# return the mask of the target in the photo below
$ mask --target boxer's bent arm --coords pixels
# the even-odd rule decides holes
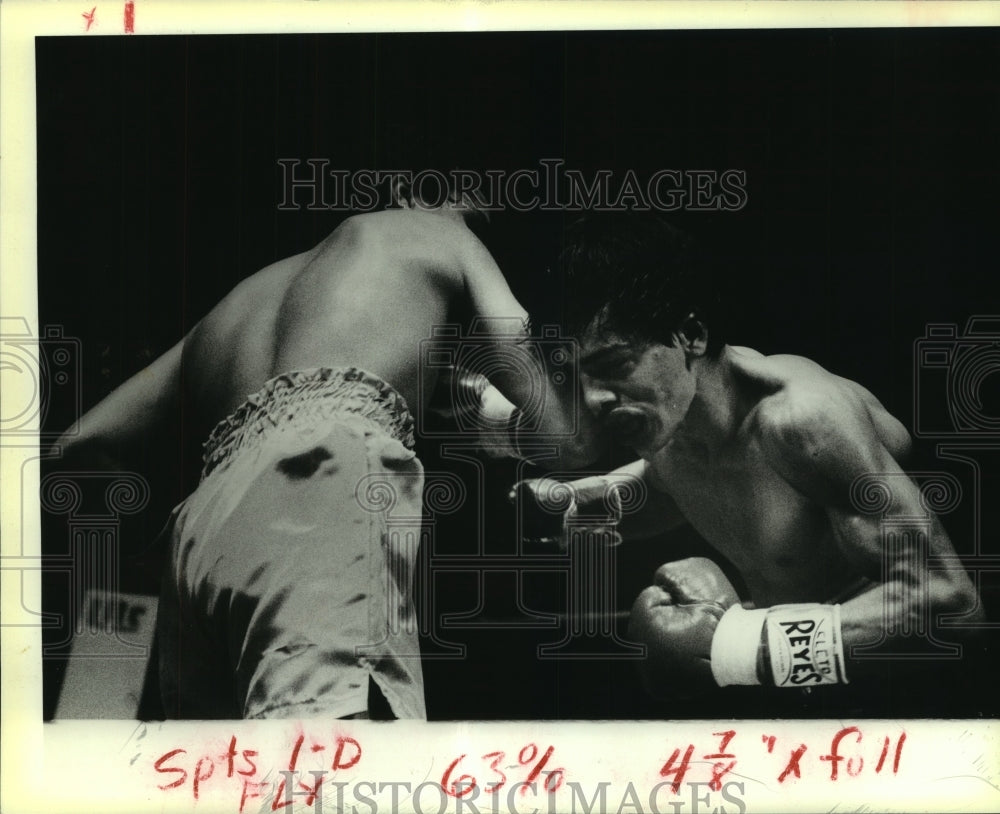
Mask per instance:
[[[688,522],[666,490],[649,462],[639,459],[603,475],[590,476],[571,482],[578,496],[578,502],[596,501],[603,500],[609,488],[616,484],[628,490],[627,480],[633,479],[641,482],[638,486],[644,496],[639,504],[626,500],[626,509],[618,524],[618,530],[624,541],[647,539],[673,530]]]
[[[596,421],[583,406],[579,382],[569,375],[562,385],[557,385],[544,365],[545,353],[536,353],[529,330],[528,313],[515,297],[501,271],[484,245],[473,237],[466,245],[463,260],[465,286],[475,315],[494,339],[500,358],[516,359],[518,364],[497,365],[489,374],[490,381],[509,402],[520,410],[538,401],[540,383],[544,389],[543,408],[538,427],[531,432],[533,440],[558,443],[559,457],[544,462],[546,467],[577,468],[593,461],[600,453]],[[534,375],[524,376],[525,369],[534,371]]]
[[[184,343],[183,339],[144,369],[138,372],[82,416],[75,431],[66,431],[56,443],[61,449],[64,463],[79,462],[104,468],[124,468],[129,451],[143,442],[148,434],[165,424],[176,405],[180,389],[181,357]]]
[[[941,615],[981,614],[978,594],[964,569],[953,559],[932,571],[916,555],[919,549],[900,535],[896,550],[884,552],[880,516],[861,512],[851,504],[851,486],[859,476],[884,476],[894,499],[889,514],[919,518],[926,517],[916,484],[904,474],[879,437],[863,406],[846,394],[827,396],[781,410],[781,417],[762,426],[762,440],[774,466],[790,484],[825,508],[838,545],[852,565],[878,584],[875,588],[842,604],[840,613],[844,650],[848,656],[853,645],[870,645],[884,639],[887,619],[895,621],[895,631],[923,629],[925,615],[933,632]],[[930,555],[955,555],[954,548],[939,521],[932,517],[928,548]],[[849,659],[848,675],[872,662]],[[947,638],[954,638],[960,629],[951,627]]]
[[[637,489],[643,494],[641,502],[628,499],[622,501],[625,509],[616,528],[625,541],[649,538],[668,532],[685,524],[686,520],[674,501],[664,490],[652,467],[647,461],[640,459],[604,474],[591,475],[563,483],[572,489],[578,512],[584,514],[601,514],[608,503],[610,493],[616,488],[631,492]],[[640,481],[638,485],[630,485],[628,481]],[[554,494],[558,496],[560,489],[554,489]]]

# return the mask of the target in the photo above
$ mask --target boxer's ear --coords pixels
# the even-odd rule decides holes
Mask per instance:
[[[391,190],[391,199],[393,207],[406,208],[412,208],[413,204],[412,189],[409,180],[401,176],[397,176],[393,178]]]
[[[707,351],[708,328],[702,320],[698,318],[693,311],[681,322],[675,335],[680,346],[690,358],[704,356]]]

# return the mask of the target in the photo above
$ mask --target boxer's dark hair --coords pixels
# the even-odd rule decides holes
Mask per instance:
[[[479,238],[485,242],[492,222],[492,218],[482,194],[477,191],[470,195],[472,206],[463,213],[463,218],[466,224]],[[402,179],[397,188],[390,190],[389,207],[398,206],[398,197],[412,198],[415,194],[419,196],[419,190],[414,190],[410,182]],[[450,169],[441,169],[437,167],[425,167],[421,169],[434,171],[446,179],[446,186],[442,191],[447,199],[454,200],[458,194],[455,185],[455,179]]]
[[[594,321],[599,332],[613,332],[631,341],[672,345],[674,335],[691,314],[707,328],[707,354],[715,357],[724,345],[722,304],[714,283],[713,263],[708,254],[690,237],[655,213],[633,212],[587,214],[567,228],[559,265],[566,290],[565,328],[570,334],[579,335]]]

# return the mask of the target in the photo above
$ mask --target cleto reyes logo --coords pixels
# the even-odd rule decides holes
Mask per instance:
[[[769,631],[769,640],[772,644],[772,662],[775,684],[779,686],[836,683],[837,679],[833,661],[834,651],[827,626],[812,618],[784,619],[775,619]]]

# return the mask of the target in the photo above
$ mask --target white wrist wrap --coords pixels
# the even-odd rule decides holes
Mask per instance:
[[[718,686],[737,685],[756,685],[760,683],[756,673],[757,655],[761,640],[761,636],[767,609],[747,610],[737,604],[729,608],[720,620],[713,637],[711,645],[711,668]]]
[[[768,610],[766,619],[769,656],[775,686],[805,687],[847,682],[845,669],[839,605],[778,605]]]
[[[720,620],[712,640],[711,651],[711,668],[718,686],[760,684],[756,669],[759,648],[766,634],[771,677],[776,687],[804,687],[847,682],[841,627],[839,605],[808,604],[804,605],[780,605],[768,609],[746,610],[738,605],[731,607]]]

